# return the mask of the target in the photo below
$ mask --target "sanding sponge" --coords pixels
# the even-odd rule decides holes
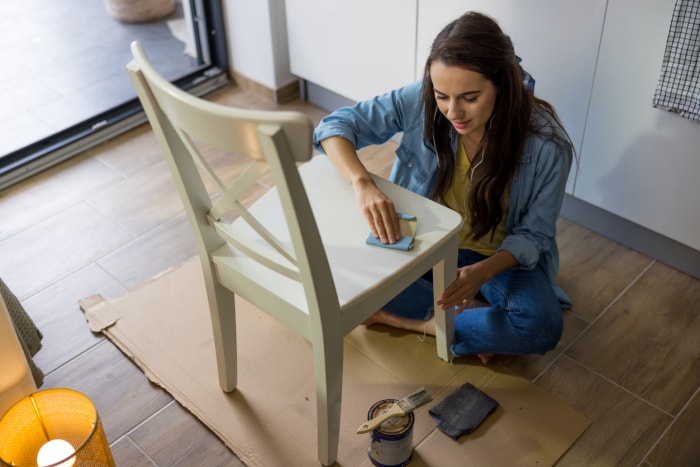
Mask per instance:
[[[469,383],[466,383],[459,388],[429,410],[429,413],[438,424],[438,428],[443,432],[454,439],[458,439],[462,435],[473,432],[489,414],[495,410],[498,404],[495,400]]]

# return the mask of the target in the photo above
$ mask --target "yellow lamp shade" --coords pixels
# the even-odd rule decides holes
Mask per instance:
[[[0,465],[31,467],[39,465],[43,467],[115,466],[98,414],[91,401],[80,392],[68,389],[49,389],[34,393],[24,398],[11,407],[0,421]]]

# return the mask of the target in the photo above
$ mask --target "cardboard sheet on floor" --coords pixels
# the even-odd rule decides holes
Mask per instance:
[[[238,388],[229,395],[219,390],[209,315],[199,261],[194,258],[179,267],[161,274],[138,289],[114,300],[104,300],[98,294],[80,301],[92,331],[102,332],[141,368],[149,379],[162,387],[213,431],[247,466],[317,466],[314,377],[310,344],[243,300],[237,302],[239,365]],[[437,403],[465,382],[469,382],[498,401],[499,406],[476,431],[455,441],[439,431],[427,411],[433,404],[427,404],[417,410],[413,435],[414,454],[411,466],[477,465],[481,466],[526,465],[553,465],[591,423],[587,418],[522,378],[496,372],[474,361],[450,364],[437,358],[433,338],[377,326],[369,330],[359,327],[345,338],[344,374],[338,466],[371,466],[367,453],[369,434],[357,435],[354,430],[366,419],[370,406],[381,399],[404,397],[420,387],[425,387]]]

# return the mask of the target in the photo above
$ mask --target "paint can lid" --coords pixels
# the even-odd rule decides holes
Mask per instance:
[[[388,435],[399,435],[409,430],[413,426],[414,417],[412,413],[407,414],[408,415],[395,416],[388,419],[379,426],[375,431]],[[368,421],[390,410],[393,405],[398,400],[394,399],[385,399],[374,404],[370,409],[368,413]]]

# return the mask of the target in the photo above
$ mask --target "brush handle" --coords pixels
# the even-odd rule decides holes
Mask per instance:
[[[380,426],[383,422],[394,416],[402,416],[406,414],[397,403],[394,403],[392,407],[386,412],[368,421],[359,427],[356,433],[360,434],[368,432],[373,430]]]

